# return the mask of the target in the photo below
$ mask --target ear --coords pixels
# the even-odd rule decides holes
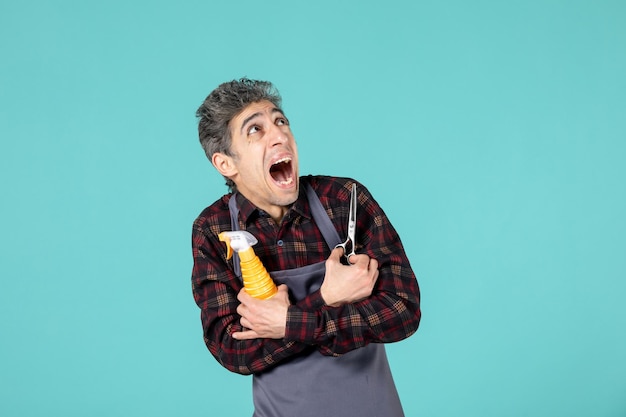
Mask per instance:
[[[211,161],[214,166],[222,176],[229,178],[233,176],[238,172],[236,166],[232,157],[222,153],[215,153],[212,157]]]

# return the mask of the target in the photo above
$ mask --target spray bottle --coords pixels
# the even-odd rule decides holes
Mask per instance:
[[[254,252],[251,246],[256,244],[258,241],[253,235],[246,231],[230,231],[223,232],[218,235],[219,240],[226,243],[227,247],[227,259],[231,258],[234,251],[238,253],[240,260],[240,264],[244,287],[247,293],[253,297],[261,299],[267,299],[273,296],[277,292],[277,288],[270,276],[258,257]]]

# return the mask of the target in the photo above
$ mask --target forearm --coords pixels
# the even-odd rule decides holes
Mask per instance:
[[[271,339],[263,338],[247,340],[237,340],[232,337],[232,333],[244,330],[239,323],[239,316],[232,314],[226,317],[217,317],[211,310],[202,310],[202,317],[205,342],[209,350],[219,363],[230,371],[245,375],[264,371],[274,366],[284,360],[300,352],[306,348],[305,344],[292,341],[288,342],[283,339]]]
[[[371,296],[363,300],[334,307],[324,305],[318,291],[295,305],[289,307],[285,340],[316,345],[321,353],[328,355],[340,355],[371,343],[385,343],[398,341],[410,336],[417,330],[421,316],[418,285],[411,270],[395,264],[393,268],[389,266],[382,266],[379,280]],[[396,270],[396,275],[391,271]]]

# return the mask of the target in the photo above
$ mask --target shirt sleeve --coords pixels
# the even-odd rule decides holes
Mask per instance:
[[[221,365],[233,372],[246,375],[267,370],[287,358],[304,350],[308,345],[292,340],[263,338],[251,340],[237,340],[232,337],[233,332],[241,331],[240,318],[236,311],[238,304],[237,295],[242,286],[225,259],[225,251],[216,240],[206,236],[210,233],[196,221],[192,233],[192,245],[194,261],[192,276],[192,287],[194,298],[201,311],[201,318],[205,343],[209,350]]]
[[[285,340],[299,343],[314,344],[323,355],[338,356],[371,343],[386,343],[398,341],[408,337],[417,331],[421,317],[419,286],[398,234],[383,211],[364,186],[359,186],[359,203],[357,221],[357,252],[367,254],[379,262],[379,276],[372,294],[368,299],[335,307],[325,305],[319,290],[289,308],[288,313]]]

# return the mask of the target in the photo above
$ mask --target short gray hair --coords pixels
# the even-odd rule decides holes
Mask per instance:
[[[282,100],[278,91],[271,82],[254,80],[246,78],[223,83],[210,93],[195,113],[199,120],[198,125],[199,139],[208,159],[212,161],[212,156],[216,153],[222,153],[229,156],[234,156],[231,152],[231,133],[229,127],[230,121],[249,105],[256,102],[269,101],[280,109]],[[233,181],[226,177],[226,183],[230,191],[236,191],[236,187]]]

